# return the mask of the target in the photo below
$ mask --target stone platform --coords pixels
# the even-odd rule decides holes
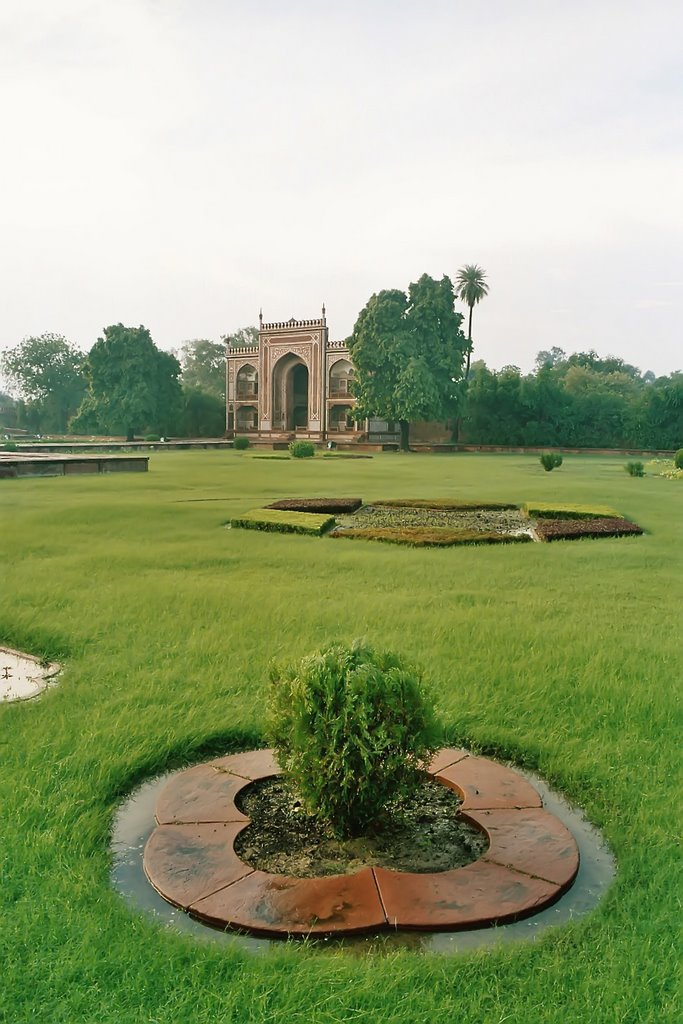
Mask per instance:
[[[23,454],[16,452],[0,452],[0,478],[96,474],[118,472],[148,472],[149,456],[121,456],[57,454]]]
[[[234,840],[250,821],[235,805],[235,796],[251,783],[280,773],[272,751],[262,750],[222,757],[176,774],[161,792],[156,807],[156,823],[144,852],[144,870],[151,884],[167,901],[210,925],[268,936],[346,935],[388,929],[461,930],[511,922],[535,913],[556,901],[573,883],[579,867],[578,847],[569,830],[542,806],[541,796],[523,776],[508,767],[449,747],[439,752],[428,769],[430,775],[462,796],[462,816],[486,834],[490,846],[478,861],[447,872],[417,874],[370,866],[352,874],[313,878],[297,878],[258,871],[240,860],[234,849]]]

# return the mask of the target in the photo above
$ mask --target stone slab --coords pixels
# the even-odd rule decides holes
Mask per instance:
[[[428,773],[434,775],[453,764],[469,756],[468,751],[458,748],[443,748],[436,753],[428,767]]]
[[[281,770],[272,749],[261,749],[252,751],[230,755],[212,760],[211,764],[222,771],[232,773],[246,779],[253,781],[259,780],[280,774]]]
[[[176,774],[163,789],[156,804],[155,815],[158,824],[213,822],[248,822],[249,818],[236,808],[234,801],[237,794],[250,783],[244,778],[218,769],[212,764],[203,764]]]
[[[233,848],[235,838],[246,825],[242,823],[219,823],[198,825],[172,825],[156,827],[144,850],[143,869],[153,887],[168,901],[185,909],[192,903],[251,873],[253,869],[239,859]]]
[[[505,766],[484,758],[469,756],[448,767],[435,773],[436,779],[459,792],[463,799],[461,811],[491,808],[505,808],[542,807],[542,799],[532,785],[517,772]]]
[[[393,927],[429,930],[451,930],[482,927],[515,920],[536,912],[557,899],[561,893],[560,887],[550,882],[519,873],[499,864],[479,860],[464,867],[440,873],[418,874],[394,871],[382,868],[373,868],[389,925]]]
[[[564,891],[575,878],[579,865],[579,852],[576,842],[570,832],[554,815],[543,809],[491,810],[470,811],[464,817],[483,829],[489,837],[489,848],[483,856],[483,860],[494,862],[557,884]]]
[[[382,928],[386,923],[372,869],[366,868],[354,874],[314,878],[295,878],[255,871],[238,881],[193,904],[189,909],[192,915],[213,925],[245,929],[256,934],[277,936],[288,935],[294,936],[361,933]]]

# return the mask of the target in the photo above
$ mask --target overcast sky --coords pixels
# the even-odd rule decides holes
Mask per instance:
[[[0,348],[14,347],[24,336],[56,331],[87,350],[109,323],[145,324],[160,348],[175,349],[186,339],[219,336],[256,321],[261,306],[266,320],[315,317],[325,301],[332,338],[345,338],[373,291],[405,287],[423,273],[454,276],[463,263],[479,263],[488,273],[491,295],[474,310],[474,354],[495,368],[511,363],[530,370],[537,350],[557,345],[569,351],[595,348],[661,374],[683,366],[683,72],[683,4],[678,0],[412,0],[0,0],[0,79],[3,104],[0,174]]]

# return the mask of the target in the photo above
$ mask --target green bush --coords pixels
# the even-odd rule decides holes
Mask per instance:
[[[230,525],[235,528],[251,529],[264,531],[307,534],[319,536],[336,523],[333,515],[317,514],[277,510],[263,508],[253,510],[231,520]]]
[[[626,464],[625,469],[628,474],[632,477],[644,477],[645,473],[644,465],[642,461],[631,461]]]
[[[0,450],[7,452],[16,452],[18,449],[17,443],[10,441],[0,444]]]
[[[160,435],[152,433],[144,435],[144,440],[148,442],[156,442],[160,441]]]
[[[683,469],[683,448],[681,448],[675,453],[674,460],[674,465],[676,469]]]
[[[244,450],[248,449],[251,445],[249,438],[242,436],[234,438],[233,447],[236,450]]]
[[[371,824],[381,820],[390,801],[413,790],[420,780],[420,773],[440,743],[432,702],[423,684],[421,673],[393,652],[376,652],[358,639],[351,645],[333,644],[295,664],[272,668],[268,709],[268,734],[282,769],[298,793],[308,812],[329,823],[337,835],[358,835]]]
[[[296,458],[309,458],[315,456],[315,447],[312,442],[304,440],[294,440],[289,445],[289,450],[292,456]]]
[[[549,472],[556,468],[560,467],[562,465],[563,459],[559,453],[551,452],[545,452],[540,457],[540,461],[544,469]]]

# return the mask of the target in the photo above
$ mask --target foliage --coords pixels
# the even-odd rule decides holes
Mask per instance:
[[[683,469],[683,448],[679,448],[676,452],[674,456],[674,467],[677,469]]]
[[[465,350],[467,342],[461,329],[462,315],[455,311],[453,286],[448,276],[437,282],[426,274],[410,286],[408,295],[399,290],[385,290],[373,295],[359,315],[348,343],[356,373],[353,388],[357,401],[354,418],[380,417],[400,423],[402,448],[408,449],[409,422],[419,420],[445,420],[456,412]]]
[[[40,336],[25,338],[16,348],[6,351],[0,358],[0,365],[11,386],[24,401],[19,410],[21,422],[40,432],[48,431],[61,432],[66,431],[69,419],[74,413],[83,399],[86,386],[84,371],[85,356],[60,334],[47,333]]]
[[[160,435],[153,433],[149,433],[144,436],[144,440],[150,442],[156,442],[160,441]]]
[[[267,508],[274,509],[316,513],[328,513],[328,514],[353,512],[362,506],[362,499],[358,498],[293,498],[289,499],[282,499],[268,505]]]
[[[551,452],[545,452],[540,457],[540,461],[544,469],[549,472],[562,465],[563,459],[559,453]]]
[[[7,452],[14,452],[18,450],[17,443],[10,441],[0,444],[0,450]]]
[[[96,342],[87,357],[86,370],[88,381],[88,392],[75,419],[71,425],[74,432],[92,432],[97,430],[115,435],[125,434],[128,438],[141,431],[150,430],[165,435],[176,433],[173,427],[177,425],[181,408],[181,390],[178,381],[180,366],[174,355],[157,349],[146,327],[128,328],[119,323],[105,328],[103,337]]]
[[[226,414],[225,401],[204,391],[183,386],[182,399],[182,410],[179,433],[187,437],[219,437],[224,434],[226,425]]]
[[[232,348],[257,347],[259,340],[259,332],[257,327],[253,326],[249,326],[241,328],[234,332],[221,336],[222,341],[226,347],[229,346]]]
[[[333,531],[329,536],[337,538],[361,539],[408,545],[412,547],[439,547],[464,545],[483,544],[531,542],[532,538],[527,534],[509,534],[497,532],[434,526],[398,526],[394,527],[375,527],[348,528]]]
[[[592,519],[541,519],[536,526],[536,532],[540,539],[548,541],[601,537],[610,536],[616,537],[630,535],[640,535],[644,532],[640,526],[624,518],[604,518],[600,517]]]
[[[683,374],[676,372],[667,377],[654,378],[651,374],[644,374],[615,357],[599,358],[595,352],[575,353],[567,358],[560,348],[538,353],[535,372],[524,376],[516,366],[490,371],[481,360],[472,364],[459,439],[466,443],[544,447],[642,449],[675,449],[683,433]]]
[[[625,467],[626,472],[633,477],[643,477],[645,474],[645,468],[642,461],[629,461]]]
[[[238,528],[287,533],[307,534],[320,536],[333,525],[335,521],[332,515],[306,513],[262,508],[253,510],[231,519],[229,524],[234,528]]]
[[[248,449],[251,445],[251,442],[249,438],[244,436],[239,436],[234,438],[233,445],[233,449],[240,451]]]
[[[180,350],[181,382],[183,389],[203,393],[220,401],[224,407],[226,395],[226,352],[224,344],[213,342],[207,339],[197,339],[183,343]]]
[[[294,458],[309,458],[315,456],[315,446],[312,441],[302,440],[294,440],[288,445],[289,451]]]
[[[528,502],[523,505],[524,514],[529,518],[542,519],[578,519],[611,518],[619,516],[619,512],[607,506],[534,502]]]
[[[422,770],[438,746],[438,733],[431,699],[427,695],[421,673],[395,653],[375,650],[359,639],[350,645],[333,644],[297,663],[272,668],[268,712],[268,734],[284,773],[288,776],[309,812],[330,823],[336,834],[358,835],[371,824],[380,821],[389,801],[415,790]]]
[[[472,350],[472,318],[474,305],[479,303],[488,293],[488,286],[485,281],[486,274],[482,267],[475,265],[465,265],[458,271],[455,284],[455,293],[469,308],[469,314],[467,348],[467,357],[465,375],[465,381],[469,379]]]

